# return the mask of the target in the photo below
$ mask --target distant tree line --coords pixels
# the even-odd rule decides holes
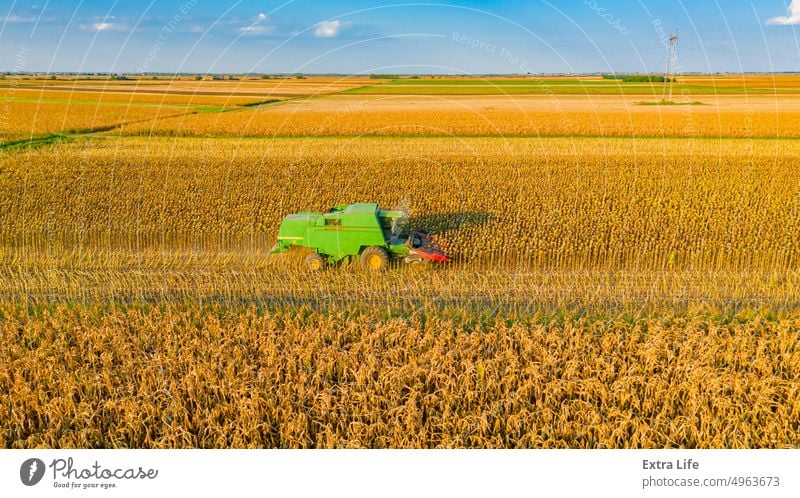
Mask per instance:
[[[637,82],[641,83],[656,82],[673,82],[676,80],[673,78],[668,78],[662,75],[628,75],[604,74],[602,79],[609,79],[620,80],[624,82]]]

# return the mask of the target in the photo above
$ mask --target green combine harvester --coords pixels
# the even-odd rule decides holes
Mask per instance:
[[[332,207],[327,213],[311,212],[302,212],[285,216],[280,226],[277,241],[270,254],[282,253],[295,246],[313,249],[314,253],[307,255],[304,266],[313,271],[321,270],[327,265],[358,258],[365,269],[373,271],[385,270],[391,261],[401,259],[407,263],[434,262],[447,262],[451,259],[442,250],[433,236],[424,230],[416,230],[409,234],[403,234],[402,226],[406,216],[403,211],[381,210],[376,203],[356,203]]]

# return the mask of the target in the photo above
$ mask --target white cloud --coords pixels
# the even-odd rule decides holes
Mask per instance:
[[[766,25],[796,25],[800,24],[800,0],[791,0],[789,8],[789,16],[780,16],[771,18],[766,21]]]
[[[271,27],[267,26],[258,26],[252,25],[250,26],[246,26],[239,29],[240,32],[246,35],[261,35],[269,33],[271,31]]]
[[[261,11],[258,15],[250,19],[251,25],[240,27],[238,31],[244,35],[263,35],[272,32],[272,26],[262,24],[268,20],[268,16]]]
[[[123,24],[117,23],[108,22],[102,21],[104,22],[99,22],[93,23],[89,25],[82,26],[84,30],[88,30],[100,32],[115,31],[123,31],[127,30],[127,26]]]
[[[36,21],[36,17],[25,17],[14,15],[10,15],[3,19],[4,22],[15,24],[13,23],[32,23]]]
[[[332,37],[336,37],[342,29],[346,27],[350,23],[343,23],[339,20],[323,21],[316,25],[315,36],[320,37],[328,38]]]

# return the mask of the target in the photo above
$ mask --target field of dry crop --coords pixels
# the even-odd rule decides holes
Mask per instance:
[[[150,308],[70,307],[62,305],[42,310],[33,318],[26,309],[0,307],[0,353],[10,368],[1,373],[0,444],[5,447],[366,447],[625,448],[648,447],[783,447],[800,445],[797,336],[798,318],[740,314],[732,317],[588,318],[534,314],[528,321],[477,320],[417,312],[409,316],[383,318],[351,312],[319,313],[307,308],[267,312],[255,308],[162,306]]]
[[[210,250],[230,248],[267,252],[283,216],[299,209],[323,210],[329,206],[366,199],[412,212],[415,223],[439,231],[457,261],[471,268],[689,270],[784,271],[800,264],[800,183],[793,167],[800,156],[793,141],[620,139],[512,139],[374,138],[357,140],[338,138],[274,139],[94,139],[0,157],[0,212],[5,221],[0,228],[6,247],[39,253],[49,247],[75,250],[66,252],[87,260],[113,249],[169,251],[175,248]]]
[[[680,85],[702,91],[655,106],[662,95],[600,78],[552,78],[549,94],[464,94],[448,88],[487,86],[476,79],[375,80],[347,78],[105,81],[0,79],[0,362],[0,447],[538,447],[624,448],[639,447],[797,447],[800,443],[800,185],[796,138],[800,133],[800,83],[795,76],[686,76]],[[312,275],[302,269],[302,251],[269,256],[279,222],[287,213],[367,200],[410,212],[413,226],[425,226],[440,236],[455,261],[444,267],[392,267],[382,275],[343,265]],[[537,85],[521,78],[505,82],[503,88]],[[574,86],[609,88],[577,94]]]
[[[31,80],[12,78],[0,80],[0,134],[9,136],[24,135],[33,137],[56,133],[78,133],[109,130],[124,125],[140,125],[147,129],[155,129],[160,118],[178,115],[216,113],[234,110],[239,106],[246,108],[262,103],[269,104],[286,99],[318,96],[350,89],[371,80],[344,78],[325,78],[224,81],[198,81],[183,79],[164,81]]]
[[[121,127],[120,134],[195,136],[276,136],[341,135],[352,136],[373,135],[428,136],[586,136],[629,137],[765,137],[800,137],[800,100],[799,96],[733,95],[711,96],[681,96],[675,105],[657,105],[661,96],[561,95],[484,96],[438,95],[411,96],[337,95],[322,99],[296,100],[285,104],[206,116],[200,115],[180,116],[151,123],[142,121]]]
[[[13,134],[25,134],[32,136],[48,133],[56,133],[89,131],[113,127],[126,122],[149,123],[152,127],[159,118],[191,112],[184,107],[164,106],[157,105],[144,107],[134,106],[104,106],[73,104],[67,103],[5,101],[0,103],[0,131]]]

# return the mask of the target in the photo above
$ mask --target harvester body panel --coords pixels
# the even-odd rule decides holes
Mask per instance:
[[[366,248],[375,247],[384,249],[390,258],[407,258],[415,255],[414,245],[409,242],[414,239],[400,234],[400,226],[405,217],[404,211],[388,210],[381,210],[376,203],[356,203],[333,207],[327,213],[313,212],[302,212],[286,216],[281,223],[278,235],[278,243],[271,249],[273,254],[283,252],[294,246],[310,248],[316,253],[322,255],[331,263],[360,255]]]

